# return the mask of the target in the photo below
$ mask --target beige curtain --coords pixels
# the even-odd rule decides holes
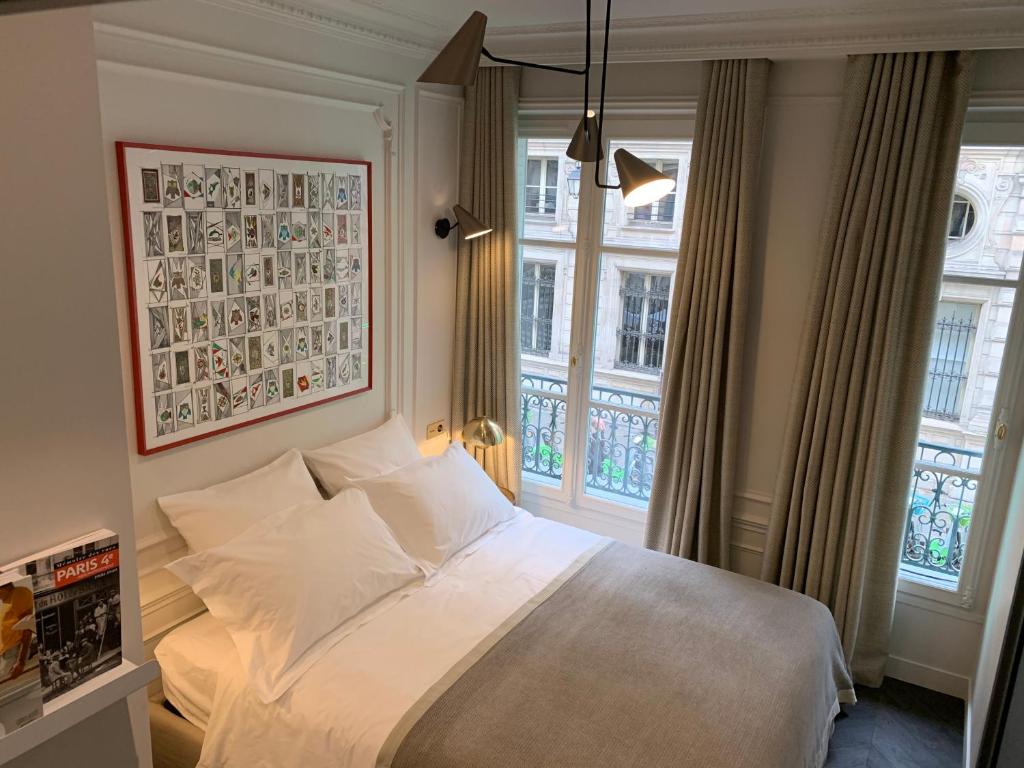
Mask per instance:
[[[452,425],[457,432],[469,420],[484,414],[496,420],[505,431],[506,439],[502,445],[478,452],[477,458],[497,484],[519,495],[521,475],[519,332],[518,318],[519,288],[516,242],[516,119],[520,72],[519,68],[480,68],[474,85],[466,88],[461,157],[460,204],[495,231],[466,242],[457,228],[452,235],[459,238],[453,376]]]
[[[932,326],[943,266],[945,238],[973,63],[970,52],[858,55],[849,59],[829,200],[821,240],[821,256],[811,296],[763,562],[762,578],[819,599],[833,611],[855,679],[869,685],[881,684],[893,613],[900,551]]]
[[[705,62],[687,188],[682,238],[671,308],[662,389],[662,399],[656,465],[646,531],[646,546],[724,568],[729,566],[730,533],[741,377],[753,230],[753,212],[761,154],[769,63],[766,59]]]

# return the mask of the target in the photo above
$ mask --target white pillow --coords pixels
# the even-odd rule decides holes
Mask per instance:
[[[361,490],[349,488],[330,501],[293,507],[267,517],[228,543],[175,561],[166,567],[190,586],[231,636],[251,686],[262,701],[268,704],[282,695],[321,656],[355,627],[346,621],[380,599],[423,575],[398,545]]]
[[[387,523],[404,549],[430,574],[442,565],[454,554],[500,523],[510,519],[515,515],[515,509],[479,465],[466,452],[461,443],[452,443],[441,456],[425,458],[389,474],[362,480],[356,484],[367,493],[374,509]]]
[[[292,449],[273,462],[253,472],[203,490],[190,491],[159,498],[158,502],[172,524],[182,536],[192,552],[197,552],[225,543],[267,516],[297,504],[323,500],[298,451]]]
[[[373,430],[316,450],[302,452],[310,469],[330,496],[337,494],[342,488],[352,485],[355,480],[386,474],[405,466],[421,458],[417,445],[400,413]]]

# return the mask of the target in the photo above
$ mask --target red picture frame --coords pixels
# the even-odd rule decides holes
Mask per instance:
[[[368,161],[318,156],[243,151],[168,145],[118,140],[116,147],[130,327],[137,447],[140,455],[150,455],[288,415],[371,391],[373,387],[373,229],[372,225],[373,209],[372,162]],[[357,212],[365,215],[365,237],[359,246],[366,251],[363,266],[366,274],[363,321],[361,327],[362,348],[366,351],[365,370],[365,385],[329,396],[283,408],[218,427],[208,428],[200,432],[197,425],[193,433],[179,439],[167,440],[154,444],[147,431],[146,408],[151,405],[146,398],[154,396],[144,391],[142,335],[140,331],[139,300],[132,220],[133,209],[129,186],[128,154],[132,150],[154,151],[196,155],[206,155],[317,164],[357,166],[365,168],[365,206]]]

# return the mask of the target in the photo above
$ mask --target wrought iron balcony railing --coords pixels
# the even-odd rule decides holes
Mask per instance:
[[[958,581],[971,522],[983,452],[920,441],[913,471],[905,536],[901,562],[905,570],[944,580],[954,584]]]
[[[922,441],[918,445],[910,492],[901,564],[904,570],[955,584],[960,576],[982,462],[982,452]],[[631,505],[646,507],[650,497],[658,433],[660,400],[658,396],[607,387],[592,388],[588,418],[584,486],[595,495]],[[561,484],[566,448],[567,385],[566,380],[530,374],[522,374],[523,470],[531,479]]]
[[[659,398],[655,395],[597,386],[591,390],[584,484],[589,490],[613,500],[646,507],[650,494],[657,440]],[[522,374],[523,470],[536,480],[561,483],[565,458],[566,438],[567,384],[565,380],[530,374]]]

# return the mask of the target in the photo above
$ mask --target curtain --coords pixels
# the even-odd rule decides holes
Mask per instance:
[[[516,125],[520,72],[519,68],[492,67],[479,69],[475,84],[466,88],[462,137],[459,199],[461,205],[494,230],[491,234],[469,240],[462,239],[458,228],[452,233],[458,240],[452,407],[453,432],[475,417],[486,415],[494,419],[506,433],[503,444],[475,453],[494,482],[519,495],[521,476],[519,317],[519,287],[516,242]]]
[[[646,532],[646,546],[724,568],[729,566],[731,515],[749,275],[752,250],[753,212],[761,154],[769,65],[767,60],[705,61],[687,189],[680,252],[670,315],[656,461]]]
[[[880,685],[887,656],[910,481],[932,329],[943,268],[946,233],[973,64],[970,52],[926,52],[851,56],[849,60],[830,193],[822,230],[820,258],[810,300],[763,561],[762,578],[814,597],[832,609],[855,680],[868,685]]]

